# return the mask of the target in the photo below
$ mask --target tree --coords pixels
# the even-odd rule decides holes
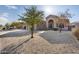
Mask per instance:
[[[18,25],[18,23],[16,22],[12,22],[10,26],[11,27],[17,27]]]
[[[61,23],[62,24],[65,22],[65,24],[68,23],[67,27],[68,25],[68,30],[71,29],[71,28],[69,24],[70,23],[69,19],[73,17],[71,16],[75,16],[72,14],[71,14],[69,9],[65,10],[67,11],[61,12],[59,14],[59,19],[61,20],[59,25],[61,26],[58,26],[62,29]],[[63,19],[64,21],[64,22],[62,21]]]
[[[22,28],[24,24],[25,26],[25,23],[23,22],[12,22],[10,26],[11,27],[16,27],[18,29]]]
[[[72,18],[72,16],[75,16],[69,12],[70,10],[71,9],[67,9],[67,10],[63,12],[59,12],[59,16],[61,17],[65,17],[67,19]]]
[[[6,29],[9,29],[10,28],[10,24],[8,23],[5,24]]]
[[[3,25],[0,24],[0,30],[2,30],[3,26]]]
[[[29,8],[25,8],[26,12],[21,16],[20,17],[19,21],[20,20],[27,22],[25,23],[29,25],[31,32],[31,38],[33,38],[34,29],[34,25],[39,24],[43,18],[44,14],[43,15],[43,11],[41,11],[37,10],[37,7],[36,6],[32,6]]]

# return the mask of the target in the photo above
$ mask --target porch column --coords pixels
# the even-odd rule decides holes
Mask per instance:
[[[48,30],[48,20],[46,20],[46,26]]]
[[[56,28],[56,22],[55,20],[53,26],[54,24],[54,28]]]

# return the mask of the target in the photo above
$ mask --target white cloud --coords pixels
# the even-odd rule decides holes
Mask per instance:
[[[3,24],[9,23],[9,20],[5,17],[0,17],[0,24],[5,25]]]
[[[12,9],[17,9],[17,7],[12,5],[6,5],[7,8]]]
[[[9,14],[6,12],[2,13],[0,13],[0,24],[4,25],[5,24],[11,21],[8,20],[8,18]]]
[[[4,12],[5,13],[2,13],[1,12],[0,17],[8,17],[10,15],[8,13]]]

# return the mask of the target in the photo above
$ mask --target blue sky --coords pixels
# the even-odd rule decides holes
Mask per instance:
[[[67,10],[68,8],[69,10],[69,14],[70,12],[73,16],[74,17],[70,18],[70,22],[74,22],[79,21],[79,6],[77,5],[39,5],[38,4],[37,9],[40,10],[44,11],[45,17],[51,14],[53,15],[57,15],[59,12],[63,12]],[[17,21],[19,17],[18,15],[20,15],[25,12],[24,7],[28,8],[31,6],[29,5],[30,6],[26,5],[0,5],[0,24],[4,24],[3,25],[8,22],[10,22]]]

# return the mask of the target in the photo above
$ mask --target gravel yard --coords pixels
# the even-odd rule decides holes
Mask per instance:
[[[34,36],[36,37],[32,39],[26,43],[23,44],[23,45],[16,49],[16,51],[18,51],[20,53],[28,53],[32,54],[30,53],[39,54],[49,54],[52,53],[50,54],[54,53],[56,54],[61,53],[65,53],[63,54],[68,53],[79,53],[79,48],[78,48],[73,44],[54,44],[56,43],[52,44],[43,38],[39,36]]]
[[[59,40],[57,40],[58,39],[57,37],[59,36],[57,35],[60,35],[55,32],[47,31],[43,33],[41,32],[40,36],[37,32],[37,34],[34,34],[34,38],[32,39],[30,39],[30,35],[18,37],[6,37],[0,38],[0,47],[1,51],[9,51],[6,53],[11,53],[18,54],[16,53],[21,54],[52,54],[53,53],[57,54],[64,53],[62,54],[69,53],[79,53],[79,48],[77,43],[75,39],[74,38],[74,41],[72,35],[70,35],[72,33],[68,32],[64,33],[64,32],[61,33],[59,39]],[[69,35],[65,37],[64,38],[67,40],[61,39],[60,41],[60,38],[62,38],[62,35],[66,35],[65,34],[67,35],[68,33]],[[68,36],[69,36],[70,39],[68,41]],[[49,37],[50,38],[45,39],[47,38],[45,37]],[[57,38],[56,41],[55,39],[55,37]],[[50,39],[51,36],[53,37],[51,38]],[[48,35],[51,34],[52,34],[52,35]],[[53,36],[55,35],[57,36]],[[67,41],[69,42],[66,42]]]

